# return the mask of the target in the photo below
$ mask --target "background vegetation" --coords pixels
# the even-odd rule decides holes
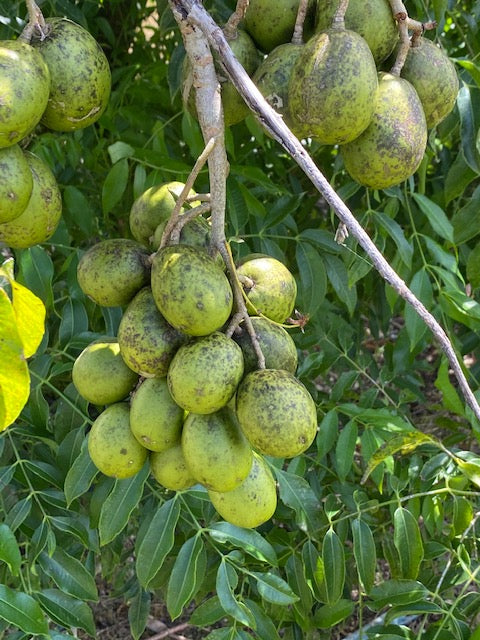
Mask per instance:
[[[63,220],[49,243],[13,253],[17,280],[39,296],[47,308],[46,336],[30,363],[31,396],[21,416],[0,438],[0,638],[18,640],[36,635],[58,640],[96,632],[92,605],[100,598],[98,586],[102,581],[128,604],[132,638],[142,636],[152,601],[165,601],[171,620],[187,615],[190,624],[210,629],[210,640],[336,638],[356,627],[367,638],[475,639],[480,637],[479,548],[480,425],[466,408],[426,327],[382,280],[351,238],[342,245],[335,243],[336,219],[294,163],[251,117],[226,131],[231,170],[228,180],[228,233],[235,256],[259,251],[280,258],[294,273],[299,284],[298,311],[310,317],[305,329],[291,329],[300,354],[299,376],[317,400],[320,429],[315,445],[306,454],[285,463],[275,460],[280,501],[274,519],[253,532],[222,523],[200,487],[174,495],[160,488],[145,469],[129,481],[100,477],[88,457],[85,436],[99,409],[78,398],[70,379],[74,358],[97,336],[115,335],[122,310],[100,308],[84,296],[76,281],[76,268],[81,252],[102,238],[129,236],[128,215],[133,200],[150,185],[186,177],[204,145],[196,122],[182,110],[179,79],[184,49],[166,1],[47,0],[40,3],[45,15],[65,15],[88,28],[106,51],[113,73],[113,91],[108,109],[97,125],[68,135],[37,129],[27,147],[49,163],[61,187],[64,205]],[[480,244],[480,1],[415,0],[407,4],[412,18],[437,18],[438,30],[425,36],[437,39],[456,63],[462,86],[454,112],[430,134],[427,152],[418,173],[402,185],[379,192],[360,187],[346,175],[336,149],[307,143],[311,155],[398,272],[444,326],[466,366],[473,390],[480,387]],[[0,1],[0,38],[14,38],[22,31],[25,3]],[[220,24],[226,20],[234,3],[214,0],[204,3]],[[198,191],[209,191],[206,169],[195,184]],[[415,632],[405,625],[405,616],[415,617]],[[373,627],[366,624],[378,614],[384,614]],[[3,259],[13,255],[3,246]]]

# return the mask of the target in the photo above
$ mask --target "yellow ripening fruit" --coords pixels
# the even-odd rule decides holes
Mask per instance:
[[[184,490],[189,488],[197,482],[191,473],[186,464],[182,448],[180,442],[172,447],[160,452],[153,452],[150,457],[150,464],[151,472],[155,479],[164,487],[171,490],[178,491]]]

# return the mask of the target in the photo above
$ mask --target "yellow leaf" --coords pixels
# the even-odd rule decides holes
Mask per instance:
[[[38,348],[44,335],[45,327],[45,307],[42,301],[26,287],[12,280],[10,282],[12,290],[13,308],[16,319],[17,329],[23,345],[24,357],[28,358],[34,354]]]
[[[16,420],[28,399],[30,388],[30,378],[27,364],[24,356],[22,342],[17,330],[17,323],[11,302],[6,292],[0,287],[0,414],[0,431],[2,431]]]

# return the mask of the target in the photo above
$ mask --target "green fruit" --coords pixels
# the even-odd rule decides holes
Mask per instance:
[[[296,370],[298,361],[297,349],[294,342],[288,332],[281,326],[263,317],[252,317],[251,321],[262,352],[265,358],[265,364],[267,369],[282,369],[294,374]],[[245,370],[245,374],[250,372],[258,368],[258,359],[253,347],[251,338],[243,322],[238,328],[232,337],[238,343],[242,350],[244,358]]]
[[[219,492],[211,490],[208,493],[211,501],[216,510],[224,520],[239,527],[250,528],[257,527],[269,520],[274,514],[277,503],[276,486],[274,478],[264,459],[254,452],[250,473],[245,480],[236,488],[228,492]]]
[[[250,372],[244,379],[238,389],[236,399],[237,416],[243,431],[253,447],[261,453],[269,456],[290,458],[302,453],[312,444],[317,432],[317,420],[315,403],[305,386],[289,372],[281,370],[264,369]]]
[[[207,336],[195,339],[180,347],[173,358],[167,375],[167,379],[170,391],[176,403],[186,410],[199,414],[206,414],[215,412],[228,403],[233,396],[238,385],[243,375],[244,367],[242,351],[238,345],[230,338],[219,332],[214,332]]]
[[[367,43],[377,64],[385,60],[392,52],[398,40],[398,28],[388,0],[350,0],[345,16],[345,27],[360,34]],[[316,31],[326,31],[331,25],[334,16],[341,0],[323,0],[317,4]]]
[[[218,264],[205,251],[186,245],[171,245],[161,249],[153,256],[151,280],[152,292],[158,308],[169,324],[187,334],[194,336],[207,335],[222,327],[229,317],[233,306],[233,293],[226,275]]]
[[[287,43],[278,46],[270,52],[257,69],[252,79],[266,100],[274,110],[283,116],[285,123],[292,129],[296,128],[289,110],[289,95],[288,90],[292,69],[298,57],[303,49],[303,45]],[[300,138],[301,132],[294,131]]]
[[[51,84],[48,103],[42,117],[42,124],[56,131],[71,131],[87,127],[98,120],[107,106],[111,88],[111,76],[108,61],[100,46],[87,30],[66,18],[54,17],[47,19],[43,35],[33,35],[32,45],[38,50],[45,61],[50,72]]]
[[[247,440],[240,429],[234,413],[228,409],[221,409],[220,411],[206,415],[200,415],[191,413],[187,416],[182,432],[181,445],[187,466],[192,476],[200,483],[209,489],[217,491],[231,491],[236,487],[246,478],[250,471],[252,463],[252,450]]]
[[[250,0],[245,16],[244,23],[245,28],[260,49],[267,53],[282,44],[289,42],[292,38],[299,6],[299,0],[264,0]],[[308,10],[304,28],[307,34],[313,29],[315,0],[309,0]]]
[[[27,158],[19,146],[15,144],[9,147],[0,149],[0,223],[8,222],[18,217],[25,209],[29,201],[33,187],[33,176]]]
[[[277,259],[270,257],[254,257],[243,262],[237,269],[237,274],[247,297],[247,307],[249,314],[256,315],[261,314],[276,322],[282,323],[290,316],[294,308],[297,291],[295,279],[289,270]]]
[[[400,75],[412,84],[421,100],[428,128],[434,127],[450,113],[454,107],[459,88],[459,82],[455,67],[442,49],[429,40],[422,37],[416,42],[415,46],[411,46]]]
[[[183,226],[180,233],[179,244],[184,244],[207,250],[210,245],[211,230],[210,225],[205,219],[200,216],[192,219]],[[156,250],[160,245],[167,221],[164,221],[159,224],[155,230],[152,241],[152,247]]]
[[[33,47],[19,40],[5,40],[0,43],[0,148],[10,146],[19,141],[32,131],[40,120],[48,102],[50,87],[50,76],[48,68],[41,55]]]
[[[325,144],[342,144],[356,138],[366,129],[373,115],[377,85],[377,72],[374,59],[366,42],[359,34],[348,30],[332,28],[313,37],[305,44],[292,69],[289,87],[289,107],[295,126]]]
[[[423,158],[427,141],[427,126],[421,102],[413,86],[406,80],[387,73],[379,73],[379,86],[373,118],[367,129],[354,141],[342,146],[341,150],[346,169],[353,179],[366,186],[376,189],[383,189],[402,182],[415,172]]]
[[[186,464],[181,445],[180,443],[162,452],[153,452],[150,457],[150,464],[151,472],[155,479],[165,488],[175,491],[181,491],[187,489],[197,483],[191,474]]]
[[[185,335],[168,324],[159,311],[156,305],[150,288],[146,287],[137,293],[125,310],[118,329],[118,340],[122,356],[126,363],[132,370],[145,377],[158,376],[166,376],[171,361],[176,351],[187,339]]]
[[[79,262],[77,272],[78,283],[83,292],[98,304],[107,307],[121,306],[129,303],[138,291],[149,282],[149,254],[143,245],[131,239],[119,238],[112,238],[97,243],[85,252]]]
[[[173,401],[165,378],[150,378],[144,380],[136,390],[131,399],[130,408],[130,426],[133,434],[142,445],[152,451],[160,452],[170,448],[180,442],[181,433],[184,416],[184,411]]]
[[[87,346],[75,360],[72,371],[72,380],[79,394],[90,403],[98,405],[112,404],[123,400],[131,392],[138,381],[138,375],[127,366],[122,358],[117,340],[112,338],[95,342]]]
[[[27,205],[21,214],[13,220],[0,224],[0,239],[12,248],[27,248],[44,242],[52,236],[58,225],[62,212],[62,202],[60,192],[54,175],[50,169],[42,160],[31,153],[25,151],[25,156],[30,168],[33,180],[33,188]]]
[[[131,432],[129,420],[130,409],[127,403],[117,403],[109,406],[97,417],[93,424],[88,437],[88,450],[93,463],[104,475],[120,479],[128,478],[136,474],[143,466],[147,457],[147,449],[140,445]]]
[[[159,241],[152,242],[152,238],[158,226],[168,220],[174,208],[177,199],[184,187],[184,183],[174,181],[151,187],[142,193],[134,202],[131,209],[129,217],[130,230],[134,238],[139,242],[147,246],[156,249],[159,245]],[[189,195],[193,196],[195,193],[192,189]],[[194,202],[192,207],[199,203]],[[183,206],[181,211],[184,211]]]

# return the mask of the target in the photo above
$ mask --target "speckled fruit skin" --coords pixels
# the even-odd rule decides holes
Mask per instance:
[[[78,283],[83,292],[98,304],[107,307],[122,306],[128,304],[138,291],[149,283],[149,255],[145,247],[136,241],[124,238],[111,238],[99,242],[86,251],[80,259],[77,270]]]
[[[88,437],[88,450],[91,458],[96,467],[106,476],[121,479],[132,477],[141,469],[148,455],[147,449],[141,446],[131,432],[129,420],[130,410],[127,403],[116,403],[107,407],[95,420]]]
[[[263,457],[254,452],[250,473],[245,480],[236,488],[228,492],[218,492],[210,490],[208,492],[211,501],[216,510],[225,521],[237,526],[247,528],[255,528],[268,521],[274,514],[277,503],[276,485],[274,478]]]
[[[206,251],[209,249],[211,233],[210,234],[211,227],[205,218],[200,217],[195,217],[184,225],[181,230],[179,240],[179,244],[185,244],[200,248]],[[158,225],[154,233],[152,241],[152,246],[155,250],[159,248],[161,241],[167,223],[166,219]]]
[[[72,371],[72,380],[79,394],[90,403],[98,405],[104,405],[116,403],[126,398],[138,381],[138,375],[126,365],[121,355],[118,342],[114,339],[106,339],[89,344],[75,360]]]
[[[33,176],[28,161],[21,148],[16,144],[9,147],[0,149],[0,223],[8,222],[18,217],[25,209],[29,201],[33,187]]]
[[[252,78],[257,87],[270,105],[274,109],[283,116],[285,122],[290,129],[295,129],[289,108],[289,95],[288,90],[291,72],[294,65],[298,57],[303,49],[303,45],[287,43],[278,46],[270,52],[257,69]],[[302,132],[297,130],[293,131],[300,137]]]
[[[209,489],[217,491],[231,491],[236,487],[246,478],[250,471],[252,463],[252,449],[240,428],[233,412],[228,409],[222,409],[217,412],[207,415],[201,415],[190,413],[186,418],[182,433],[181,444],[186,463],[193,477],[200,483]]]
[[[176,202],[176,196],[178,197],[185,186],[183,182],[174,181],[158,185],[152,186],[135,199],[131,208],[129,218],[130,229],[133,236],[136,240],[148,247],[156,248],[151,240],[158,226],[169,219]],[[189,195],[195,195],[195,191],[191,190]],[[194,202],[192,206],[196,206]]]
[[[161,249],[153,256],[151,279],[152,292],[158,308],[169,324],[191,336],[207,335],[222,327],[229,317],[233,306],[233,295],[231,287],[223,270],[205,251],[186,245],[171,245]]]
[[[42,117],[42,123],[49,128],[58,131],[72,131],[87,127],[98,120],[107,106],[111,88],[111,74],[107,59],[100,46],[88,31],[79,25],[65,18],[53,17],[46,20],[46,36],[43,40],[38,36],[32,38],[32,45],[39,51],[46,63],[50,72],[51,83],[48,103]]]
[[[40,54],[30,45],[18,40],[4,40],[0,44],[0,147],[7,147],[19,141],[32,131],[39,122],[47,105],[50,88],[50,76],[48,67]]]
[[[0,224],[0,240],[12,248],[27,248],[46,241],[52,236],[58,225],[62,212],[62,203],[60,191],[54,175],[50,169],[40,158],[29,152],[25,152],[25,156],[29,165],[33,179],[33,186],[30,198],[26,207],[22,213],[12,221]]]
[[[296,370],[298,362],[298,356],[295,344],[288,332],[281,326],[274,323],[266,318],[258,317],[253,316],[251,321],[262,352],[265,358],[266,369],[282,369],[288,371],[293,374]],[[243,352],[246,374],[258,368],[258,359],[253,347],[251,338],[243,322],[232,337],[239,345]]]
[[[345,27],[360,34],[366,41],[377,64],[385,60],[392,52],[398,40],[398,29],[388,0],[350,0],[345,16]],[[317,4],[316,21],[316,32],[326,31],[331,25],[334,16],[339,4],[339,0],[323,0]]]
[[[353,140],[365,130],[371,119],[375,105],[375,97],[377,89],[377,72],[374,59],[366,42],[359,34],[349,30],[329,29],[312,37],[304,46],[292,69],[289,86],[289,104],[291,115],[296,126],[324,144],[341,144]]]
[[[153,452],[150,457],[150,467],[153,477],[165,488],[175,491],[181,491],[187,489],[197,483],[193,477],[186,464],[181,445],[179,442],[178,444],[162,452]]]
[[[427,141],[427,126],[421,102],[413,86],[406,80],[387,73],[379,73],[379,85],[374,116],[369,126],[361,136],[341,148],[346,169],[353,179],[366,186],[377,189],[383,189],[402,182],[415,172],[423,158]]]
[[[167,379],[170,391],[176,403],[186,410],[200,414],[213,413],[226,405],[233,396],[238,385],[243,376],[244,366],[242,350],[232,339],[219,332],[214,332],[210,335],[195,339],[180,347],[174,356],[167,374]]]
[[[145,287],[137,293],[128,305],[123,314],[118,329],[117,336],[122,356],[129,367],[144,377],[161,376],[166,376],[171,361],[176,351],[186,340],[187,336],[169,325],[156,306],[150,287]]]
[[[428,128],[432,128],[443,120],[454,108],[459,89],[459,82],[455,66],[441,49],[431,41],[421,37],[416,46],[410,47],[406,60],[400,75],[413,85],[422,103]]]
[[[259,49],[267,54],[278,46],[290,41],[292,37],[299,5],[299,0],[263,0],[250,0],[245,16],[244,23],[245,28],[252,37]],[[313,28],[315,3],[310,0],[304,28],[308,34]]]
[[[181,433],[184,417],[184,411],[174,401],[168,389],[166,378],[150,378],[144,380],[135,391],[130,401],[130,426],[133,434],[142,445],[152,451],[164,451],[180,442]]]
[[[290,271],[277,259],[270,257],[255,257],[244,262],[238,267],[237,272],[247,297],[247,307],[249,314],[256,315],[260,313],[274,321],[282,323],[290,316],[294,308],[297,291],[297,286],[294,278]]]
[[[317,432],[317,423],[315,403],[305,386],[290,373],[282,370],[264,369],[250,372],[239,386],[236,397],[237,416],[241,427],[254,449],[265,455],[289,458],[304,452],[312,443]]]

